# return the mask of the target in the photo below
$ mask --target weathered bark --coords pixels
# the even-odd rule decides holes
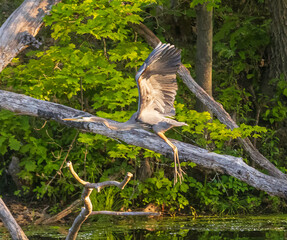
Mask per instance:
[[[26,0],[14,11],[0,28],[0,72],[5,68],[18,53],[25,49],[28,45],[32,45],[37,46],[40,44],[34,37],[38,32],[43,22],[43,18],[50,10],[52,6],[61,1],[57,0]]]
[[[69,122],[63,121],[60,119],[83,114],[83,112],[75,109],[58,104],[35,99],[27,96],[6,91],[0,90],[0,107],[16,113],[28,115],[43,118],[47,120],[55,120],[70,127],[74,127],[87,132],[104,135],[113,139],[119,139],[129,144],[149,149],[156,152],[160,153],[173,159],[173,152],[167,144],[156,135],[141,129],[137,130],[121,131],[113,131],[101,123]],[[191,161],[203,167],[233,176],[258,189],[265,191],[269,194],[279,196],[283,198],[287,198],[287,181],[266,175],[247,165],[241,158],[225,155],[220,155],[192,145],[173,140],[172,140],[179,150],[179,156],[181,161]]]
[[[269,0],[269,8],[271,15],[272,22],[270,27],[271,35],[271,52],[269,70],[269,79],[275,78],[279,78],[281,74],[284,74],[285,79],[287,80],[287,47],[286,49],[287,41],[287,0]]]
[[[17,223],[7,207],[3,201],[1,197],[0,200],[0,218],[4,224],[5,226],[9,231],[13,240],[28,240],[27,236],[25,234]]]
[[[210,96],[212,96],[212,52],[213,30],[213,25],[212,20],[213,12],[212,10],[208,11],[206,6],[206,2],[205,4],[200,4],[196,6],[197,35],[196,50],[196,57],[195,68],[196,80],[200,87]],[[204,104],[197,98],[196,105],[195,107],[197,111],[202,112],[206,111],[210,111],[206,105]]]
[[[189,70],[182,64],[179,69],[178,74],[182,79],[185,84],[195,95],[195,96],[215,114],[219,120],[221,122],[231,129],[238,128],[238,125],[234,122],[230,116],[225,110],[222,105],[217,102],[202,89],[195,81],[190,74]],[[247,138],[244,139],[238,138],[238,140],[242,145],[245,151],[250,155],[251,159],[255,162],[260,166],[268,171],[270,175],[278,178],[287,180],[287,176],[278,169],[266,158],[252,145],[251,141]],[[156,37],[154,33],[147,28],[144,24],[135,25],[134,23],[129,25],[141,36],[145,39],[150,46],[156,47],[160,40]]]

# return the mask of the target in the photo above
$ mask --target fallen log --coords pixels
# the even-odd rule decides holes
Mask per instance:
[[[128,144],[146,148],[164,155],[172,159],[173,159],[173,153],[170,147],[156,135],[141,129],[136,129],[125,131],[115,131],[108,128],[101,123],[96,123],[74,122],[64,121],[61,119],[77,115],[83,115],[84,112],[62,105],[50,102],[40,100],[24,95],[1,90],[0,91],[0,108],[6,109],[15,113],[38,117],[48,120],[54,120],[70,127],[74,127],[86,132],[104,135],[111,138],[120,140]],[[287,199],[287,183],[285,180],[276,178],[262,173],[259,171],[249,166],[240,158],[232,156],[218,154],[189,144],[174,140],[170,140],[178,147],[180,160],[186,162],[190,161],[208,169],[233,176],[260,190],[265,191],[269,194],[278,196]],[[109,121],[113,120],[105,119]]]

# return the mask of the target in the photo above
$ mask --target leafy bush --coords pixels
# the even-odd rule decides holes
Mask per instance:
[[[277,205],[273,209],[278,209],[284,205],[276,198],[269,198],[243,183],[229,176],[220,176],[209,173],[191,175],[197,171],[192,163],[182,163],[187,175],[183,184],[174,186],[169,173],[173,167],[171,161],[151,151],[117,142],[104,136],[80,133],[76,130],[64,127],[52,121],[48,122],[31,117],[19,116],[1,109],[0,114],[0,177],[5,180],[5,171],[12,156],[18,156],[22,170],[19,175],[23,182],[23,189],[13,189],[17,195],[26,194],[46,199],[57,204],[51,211],[55,212],[66,202],[79,196],[81,189],[64,166],[67,160],[73,161],[76,172],[84,179],[91,182],[103,181],[109,179],[121,179],[127,171],[135,172],[141,160],[145,158],[155,165],[153,176],[142,182],[135,178],[123,192],[113,188],[91,196],[96,209],[115,209],[137,207],[143,208],[146,204],[153,203],[164,209],[172,215],[179,211],[190,213],[193,208],[215,214],[226,213],[231,214],[258,210],[261,205]],[[124,3],[120,1],[95,0],[65,0],[53,8],[51,15],[45,18],[46,27],[43,33],[44,48],[36,51],[28,51],[17,59],[13,59],[13,64],[0,73],[1,88],[16,91],[40,99],[60,103],[104,117],[125,122],[137,108],[138,92],[134,76],[138,68],[146,58],[151,50],[129,26],[129,22],[139,23],[145,19],[148,25],[157,20],[159,37],[163,40],[166,29],[174,27],[168,22],[171,18],[190,21],[194,21],[194,10],[189,8],[200,1],[194,1],[191,5],[181,1],[174,9],[170,1],[134,0]],[[279,140],[275,131],[256,126],[245,125],[256,123],[254,112],[255,102],[259,98],[261,73],[260,64],[265,46],[270,42],[267,31],[270,22],[267,18],[242,14],[231,4],[227,6],[217,0],[210,2],[209,7],[218,7],[215,12],[214,61],[214,76],[215,96],[232,115],[241,123],[239,128],[231,130],[217,120],[212,121],[209,113],[199,113],[192,110],[194,101],[181,82],[179,82],[179,93],[176,99],[177,120],[187,122],[188,126],[168,132],[168,137],[193,143],[216,152],[241,156],[243,151],[233,141],[239,137],[257,138],[264,133],[261,145],[275,164],[279,155]],[[280,79],[275,79],[272,84],[276,84],[277,90],[272,101],[276,103],[274,108],[266,109],[263,119],[271,123],[283,121],[286,111],[282,98],[286,96],[286,84]],[[195,48],[183,45],[182,62],[192,62]],[[282,163],[281,169],[286,171]],[[5,190],[1,185],[1,193]]]

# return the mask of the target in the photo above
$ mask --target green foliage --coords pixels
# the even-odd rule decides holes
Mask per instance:
[[[260,137],[260,134],[267,132],[266,128],[258,126],[253,126],[242,124],[239,127],[232,130],[227,128],[224,124],[220,123],[217,119],[210,122],[211,118],[210,114],[207,112],[200,113],[194,110],[186,110],[182,104],[177,104],[177,109],[179,113],[178,119],[187,123],[189,125],[183,128],[183,132],[190,134],[194,138],[196,137],[198,144],[204,146],[213,144],[216,148],[221,149],[225,147],[225,143],[233,139],[240,138],[244,138],[249,137],[256,138]],[[209,136],[208,138],[204,137],[207,135]]]
[[[224,18],[222,24],[214,36],[214,49],[216,53],[216,58],[215,69],[220,69],[220,71],[215,71],[214,77],[216,89],[219,94],[217,98],[228,112],[234,112],[241,118],[248,120],[246,114],[253,111],[252,98],[259,87],[258,83],[260,82],[261,76],[261,62],[263,58],[264,48],[269,42],[268,28],[270,21],[258,16],[249,16],[247,17],[241,14],[230,13],[230,9],[226,7],[225,11],[230,14],[224,14],[224,11],[220,12],[218,17]]]
[[[97,111],[97,115],[123,121],[128,119],[137,107],[137,88],[134,80],[135,68],[140,66],[151,50],[145,44],[134,40],[133,34],[128,26],[128,22],[138,23],[142,18],[137,14],[141,11],[140,6],[154,2],[144,0],[125,5],[118,1],[64,1],[53,8],[52,14],[45,19],[46,25],[51,25],[52,36],[59,41],[54,45],[41,51],[30,51],[27,55],[28,61],[24,63],[21,59],[15,59],[13,63],[14,67],[6,68],[1,74],[1,85],[39,99],[57,102],[92,112]],[[10,113],[0,111],[1,124],[0,149],[2,155],[11,155],[13,150],[18,155],[21,161],[22,171],[19,176],[28,184],[39,197],[45,196],[55,200],[61,197],[64,201],[75,189],[74,185],[70,183],[71,177],[64,168],[57,174],[60,167],[68,157],[75,165],[75,169],[79,171],[80,176],[87,176],[89,181],[98,181],[101,175],[106,176],[111,171],[104,171],[113,165],[114,171],[120,168],[127,169],[126,161],[122,161],[122,164],[112,164],[114,158],[134,158],[140,149],[135,147],[133,155],[130,147],[115,142],[102,136],[94,136],[90,134],[79,134],[71,152],[67,153],[68,147],[78,133],[72,129],[63,129],[57,124],[52,122],[47,124],[40,130],[35,130],[43,125],[43,121],[20,116],[16,117]]]
[[[187,199],[184,195],[189,189],[188,185],[184,182],[181,184],[177,183],[174,187],[173,181],[165,177],[163,169],[161,169],[154,173],[154,177],[148,179],[142,183],[133,180],[133,184],[137,187],[135,188],[128,187],[121,192],[121,196],[125,199],[125,204],[127,208],[134,199],[137,207],[143,207],[150,203],[152,203],[160,207],[165,209],[170,215],[185,208],[189,203]]]
[[[253,188],[244,183],[239,180],[229,176],[224,175],[220,176],[216,175],[213,179],[209,181],[205,180],[204,184],[195,180],[194,178],[188,177],[189,186],[191,191],[195,193],[197,203],[197,207],[206,211],[218,214],[236,214],[249,213],[253,212],[258,209],[258,208],[263,201],[255,195],[251,194]]]
[[[282,74],[279,79],[273,79],[269,82],[271,86],[272,85],[275,85],[275,93],[271,99],[268,99],[268,105],[270,106],[266,106],[266,110],[264,114],[264,120],[268,120],[271,124],[275,122],[280,122],[284,121],[287,117],[287,105],[286,105],[284,100],[286,99],[287,95],[287,83],[285,79],[283,74]]]
[[[93,205],[93,210],[95,211],[108,210],[106,211],[113,210],[120,210],[120,208],[122,205],[122,201],[120,198],[120,191],[118,188],[114,187],[103,188],[99,193],[95,191],[94,190],[90,196],[91,201]]]
[[[99,1],[87,0],[82,1],[69,1],[73,3],[59,3],[53,8],[52,15],[46,19],[46,25],[52,25],[52,31],[53,29],[52,37],[55,39],[61,38],[62,41],[67,41],[72,38],[68,34],[74,33],[82,35],[86,34],[90,34],[97,39],[108,38],[114,41],[122,41],[127,38],[127,34],[130,32],[126,27],[129,22],[134,23],[139,23],[142,19],[137,13],[142,11],[140,7],[144,4],[149,4],[154,2],[154,0],[131,1],[130,4],[125,4],[120,1],[109,1],[103,0]]]
[[[222,0],[193,0],[192,2],[191,0],[190,7],[192,8],[196,7],[199,4],[206,4],[207,9],[208,11],[212,11],[213,8],[219,8],[221,1]]]
[[[40,99],[60,103],[104,117],[125,122],[137,108],[138,92],[134,76],[138,68],[152,50],[133,31],[129,26],[129,22],[136,23],[143,21],[148,25],[158,24],[156,30],[160,38],[174,42],[181,36],[166,36],[167,32],[175,27],[175,32],[185,31],[180,25],[183,18],[189,22],[194,22],[195,13],[194,6],[208,2],[207,9],[215,8],[214,65],[214,97],[222,103],[225,109],[235,117],[239,123],[239,128],[231,130],[215,119],[211,121],[210,113],[199,113],[192,110],[194,101],[180,82],[176,104],[177,120],[187,122],[188,126],[166,133],[169,137],[195,143],[209,150],[242,157],[242,149],[233,142],[238,137],[259,138],[264,153],[286,173],[287,167],[277,159],[285,159],[280,152],[280,142],[276,130],[255,126],[255,100],[260,99],[261,62],[265,46],[269,43],[268,28],[270,20],[256,13],[262,1],[255,1],[258,5],[253,14],[247,14],[234,3],[227,4],[219,0],[212,1],[198,0],[188,3],[179,1],[176,6],[172,6],[171,1],[133,0],[128,2],[100,0],[67,0],[59,3],[45,19],[47,37],[43,49],[35,51],[27,51],[25,55],[13,60],[13,64],[0,73],[1,89],[10,89]],[[49,211],[55,213],[60,209],[62,204],[79,195],[82,187],[76,184],[74,179],[64,166],[67,160],[73,161],[75,170],[81,178],[91,182],[97,182],[112,179],[121,180],[128,171],[134,172],[141,160],[148,157],[154,171],[153,176],[143,182],[134,179],[122,192],[115,188],[108,188],[99,193],[93,193],[91,197],[96,210],[118,210],[122,208],[142,208],[151,203],[163,208],[171,215],[180,212],[190,213],[192,209],[219,214],[228,214],[254,212],[264,205],[272,211],[276,211],[285,205],[277,198],[269,198],[236,179],[223,175],[205,174],[205,180],[197,174],[192,176],[194,163],[181,163],[187,173],[184,183],[173,186],[173,180],[170,173],[172,168],[171,160],[151,151],[117,142],[104,136],[82,133],[50,121],[46,123],[42,120],[29,117],[15,115],[7,111],[0,110],[0,178],[5,179],[5,171],[12,156],[17,156],[20,160],[21,171],[19,175],[24,185],[22,190],[14,188],[15,194],[19,197],[24,194],[46,199],[57,204]],[[286,82],[283,77],[270,83],[277,88],[272,99],[272,107],[266,105],[263,119],[271,124],[285,120],[287,111],[283,100],[287,97]],[[182,55],[185,65],[193,65],[194,51],[192,44],[183,47]],[[178,19],[178,25],[169,23],[170,19]]]

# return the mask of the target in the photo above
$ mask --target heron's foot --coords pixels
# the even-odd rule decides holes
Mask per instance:
[[[177,182],[177,178],[179,178],[179,179],[180,185],[184,179],[183,174],[186,174],[182,169],[180,165],[180,163],[178,153],[176,150],[174,153],[174,165],[175,163],[174,170],[174,186]]]

